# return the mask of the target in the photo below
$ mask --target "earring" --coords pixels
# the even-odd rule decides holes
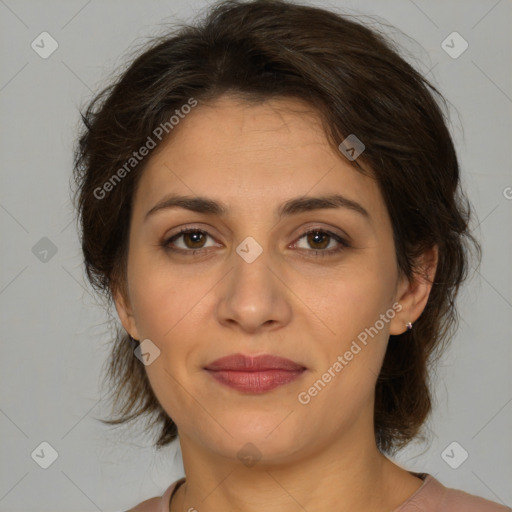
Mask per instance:
[[[129,336],[130,340],[134,345],[139,343],[139,340],[137,340],[130,335]]]
[[[406,326],[407,330],[411,330],[412,328],[412,323],[410,322],[406,324]]]

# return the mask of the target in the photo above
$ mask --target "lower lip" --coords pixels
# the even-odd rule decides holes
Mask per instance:
[[[295,371],[287,370],[274,370],[254,371],[248,372],[228,370],[206,370],[217,381],[236,390],[248,393],[262,393],[273,389],[291,382],[301,376],[305,371],[305,369]]]

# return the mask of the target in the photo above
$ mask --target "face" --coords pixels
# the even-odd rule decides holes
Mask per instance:
[[[316,114],[298,100],[283,99],[248,105],[226,96],[208,105],[199,105],[180,122],[169,139],[150,157],[134,197],[129,243],[127,298],[116,295],[116,307],[126,330],[138,340],[149,340],[161,353],[145,368],[153,389],[161,405],[178,426],[180,436],[211,452],[234,458],[246,443],[252,443],[268,463],[293,459],[339,440],[373,435],[372,415],[375,383],[383,359],[389,334],[403,333],[406,321],[395,304],[404,298],[407,285],[398,274],[390,220],[376,181],[356,171],[343,156],[329,145]],[[219,381],[206,367],[215,360],[233,354],[252,356],[269,354],[291,360],[306,370],[287,373],[294,378],[271,389],[238,389]],[[170,206],[147,213],[171,195],[205,198],[222,206],[226,211],[194,211],[183,206]],[[344,196],[332,208],[318,202],[289,207],[292,201],[335,195]],[[274,383],[286,373],[273,371],[256,375],[251,383]]]

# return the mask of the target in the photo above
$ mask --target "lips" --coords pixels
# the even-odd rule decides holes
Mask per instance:
[[[293,381],[299,377],[306,371],[305,367],[288,359],[270,355],[263,355],[254,357],[241,354],[234,354],[217,360],[207,365],[205,369],[215,380],[223,385],[245,393],[263,393]]]
[[[227,371],[236,371],[253,372],[269,370],[276,370],[295,371],[304,370],[305,367],[291,360],[272,355],[250,356],[246,356],[242,354],[234,354],[216,360],[205,367],[206,370],[218,371],[222,370]]]

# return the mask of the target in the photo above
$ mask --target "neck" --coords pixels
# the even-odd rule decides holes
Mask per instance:
[[[422,481],[393,463],[378,451],[371,431],[371,440],[361,437],[357,443],[352,437],[348,443],[346,438],[335,443],[324,441],[325,445],[321,451],[317,449],[286,463],[265,463],[261,461],[250,467],[243,466],[238,459],[233,460],[208,451],[180,433],[180,440],[186,479],[173,497],[171,512],[194,510],[208,512],[222,510],[226,512],[236,511],[253,512],[264,510],[274,510],[282,512],[295,512],[301,508],[305,510],[336,510],[340,512],[381,512],[393,510],[406,500],[421,485]]]

